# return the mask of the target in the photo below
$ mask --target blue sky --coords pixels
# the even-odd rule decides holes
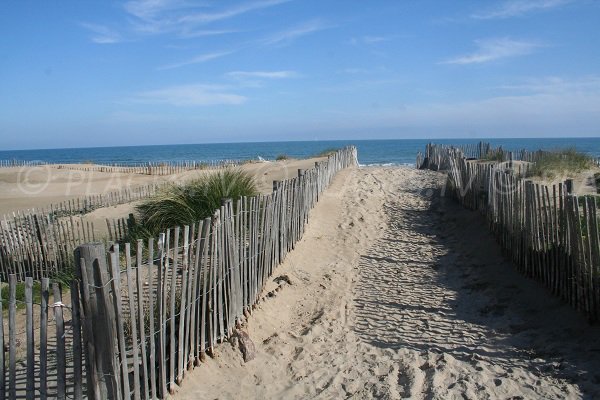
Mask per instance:
[[[406,1],[249,0],[245,1],[140,0],[122,2],[104,1],[19,1],[4,1],[0,5],[0,149],[106,146],[144,144],[333,139],[475,137],[600,136],[600,2],[592,0]]]

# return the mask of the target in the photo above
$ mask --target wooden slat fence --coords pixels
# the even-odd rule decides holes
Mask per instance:
[[[48,397],[110,399],[164,399],[185,377],[187,372],[209,355],[215,355],[217,344],[228,339],[253,310],[268,279],[302,236],[311,210],[338,171],[357,164],[356,148],[350,147],[339,151],[308,170],[299,170],[297,178],[274,182],[272,194],[225,200],[213,216],[191,226],[177,227],[145,242],[114,244],[106,251],[103,243],[83,244],[75,250],[77,278],[71,286],[72,305],[64,305],[58,285],[53,292],[53,304],[49,300],[48,279],[42,278],[42,301],[32,305],[31,294],[26,295],[26,353],[21,356],[16,353],[16,341],[20,336],[14,332],[19,323],[13,293],[17,284],[17,275],[9,275],[10,302],[0,304],[0,308],[9,308],[8,324],[0,324],[0,345],[8,342],[8,362],[0,364],[0,400],[26,394],[28,398],[44,398],[41,393],[48,393]],[[34,283],[32,277],[25,277],[26,288]],[[54,320],[49,320],[48,309],[53,309]],[[53,337],[49,327],[56,324]],[[30,335],[31,328],[40,334]],[[39,314],[33,313],[39,305]]]
[[[46,165],[47,163],[43,161],[35,160],[30,161],[13,159],[14,160],[0,160],[0,168],[25,167],[23,166],[35,166]]]
[[[16,212],[11,215],[4,215],[0,220],[0,279],[7,280],[10,274],[16,274],[19,281],[23,281],[26,275],[39,279],[45,276],[52,276],[56,273],[74,266],[72,252],[75,247],[88,241],[96,240],[96,230],[106,234],[106,239],[111,240],[114,231],[116,240],[124,239],[126,226],[120,227],[121,219],[109,222],[115,226],[109,226],[107,232],[101,227],[94,227],[93,223],[80,217],[97,209],[129,203],[151,197],[163,188],[174,183],[164,182],[115,191],[68,200],[44,208]],[[120,236],[116,232],[122,232]]]
[[[76,163],[53,163],[37,160],[30,161],[24,160],[0,160],[0,168],[29,167],[40,166],[44,165],[53,168],[85,171],[90,172],[123,173],[153,175],[169,175],[197,169],[219,169],[242,164],[245,161],[224,159],[225,160],[201,160],[164,161],[137,163],[116,163],[98,164]]]
[[[489,143],[481,142],[477,144],[472,144],[451,146],[441,145],[430,143],[426,145],[425,153],[418,152],[416,162],[416,167],[437,170],[449,170],[449,156],[451,153],[453,158],[459,155],[469,160],[485,160],[499,162],[522,161],[529,163],[534,163],[541,157],[551,152],[544,150],[531,151],[524,149],[514,151],[503,149],[501,146],[496,148],[492,147]],[[600,166],[600,158],[592,158],[593,163],[597,166]]]
[[[567,184],[542,185],[523,178],[523,174],[515,173],[511,163],[481,163],[468,160],[459,148],[429,145],[427,154],[434,160],[428,167],[434,169],[445,169],[448,174],[447,193],[465,207],[482,212],[505,253],[523,274],[540,282],[556,295],[584,314],[593,322],[600,318],[600,241],[597,196],[579,196],[568,193]],[[524,156],[531,160],[538,153],[534,152]]]
[[[79,170],[89,172],[121,173],[151,175],[170,175],[192,170],[198,170],[221,169],[241,165],[243,161],[235,160],[210,160],[202,161],[190,160],[188,161],[172,161],[158,162],[136,163],[121,163],[99,164],[56,164],[50,165],[56,168],[61,169]]]
[[[0,292],[9,294],[0,298],[0,368],[0,400],[21,398],[26,399],[51,399],[82,398],[82,394],[86,387],[86,383],[83,379],[85,357],[82,351],[81,330],[81,315],[79,309],[79,283],[75,280],[64,294],[59,283],[51,283],[46,277],[34,283],[33,278],[27,277],[24,283],[17,283],[16,275],[10,275],[8,283],[0,281]],[[17,293],[24,291],[24,298],[17,298]]]

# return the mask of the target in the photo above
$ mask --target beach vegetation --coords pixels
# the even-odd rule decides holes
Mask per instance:
[[[315,155],[314,157],[328,157],[336,153],[336,152],[340,150],[337,148],[327,148],[323,150],[316,154]]]
[[[279,154],[278,156],[277,154],[276,161],[282,161],[290,159],[290,157],[286,154]]]
[[[243,196],[253,196],[257,194],[257,188],[253,176],[237,168],[228,168],[182,184],[176,184],[165,187],[155,195],[147,199],[136,206],[136,222],[131,224],[130,233],[130,238],[141,238],[155,236],[159,233],[176,226],[190,225],[214,214],[215,210],[221,206],[221,199],[230,198],[235,201]]]
[[[49,290],[50,294],[52,293],[52,283],[60,283],[61,293],[65,293],[69,290],[71,281],[75,279],[74,273],[71,271],[60,271],[51,278]],[[17,282],[15,288],[15,294],[16,306],[18,309],[22,309],[26,307],[25,298],[25,282]],[[32,287],[32,300],[33,304],[40,304],[42,296],[41,281],[34,279]],[[10,294],[9,284],[5,282],[0,283],[1,289],[1,302],[6,305],[9,304]],[[4,311],[7,312],[8,307],[4,307]]]
[[[496,149],[491,149],[486,153],[482,159],[483,161],[498,162],[503,162],[504,160],[504,151],[500,148]]]
[[[593,161],[591,157],[573,148],[567,148],[542,153],[536,161],[527,172],[528,177],[538,176],[551,178],[562,175],[571,176],[575,175],[593,166]]]

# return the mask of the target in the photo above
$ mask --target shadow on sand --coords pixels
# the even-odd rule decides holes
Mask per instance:
[[[438,191],[428,198],[416,190],[408,195],[416,201],[399,201],[386,206],[388,226],[384,234],[361,259],[355,297],[356,323],[355,330],[361,339],[376,347],[448,354],[465,363],[486,362],[501,368],[509,374],[515,368],[522,368],[535,376],[577,384],[586,398],[600,397],[600,327],[589,325],[583,317],[534,282],[520,275],[502,255],[480,214],[462,208],[451,200],[443,198]]]

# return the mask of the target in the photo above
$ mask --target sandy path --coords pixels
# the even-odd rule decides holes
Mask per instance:
[[[176,399],[299,399],[384,398],[447,399],[511,398],[515,399],[596,397],[600,395],[600,329],[588,327],[584,320],[533,283],[519,276],[502,257],[477,215],[461,209],[450,201],[443,201],[434,190],[443,181],[437,173],[407,169],[368,168],[342,171],[311,215],[311,222],[303,239],[274,276],[287,274],[293,281],[274,297],[260,303],[250,320],[247,329],[257,348],[256,358],[244,365],[238,350],[225,343],[217,349],[218,356],[188,374]]]

